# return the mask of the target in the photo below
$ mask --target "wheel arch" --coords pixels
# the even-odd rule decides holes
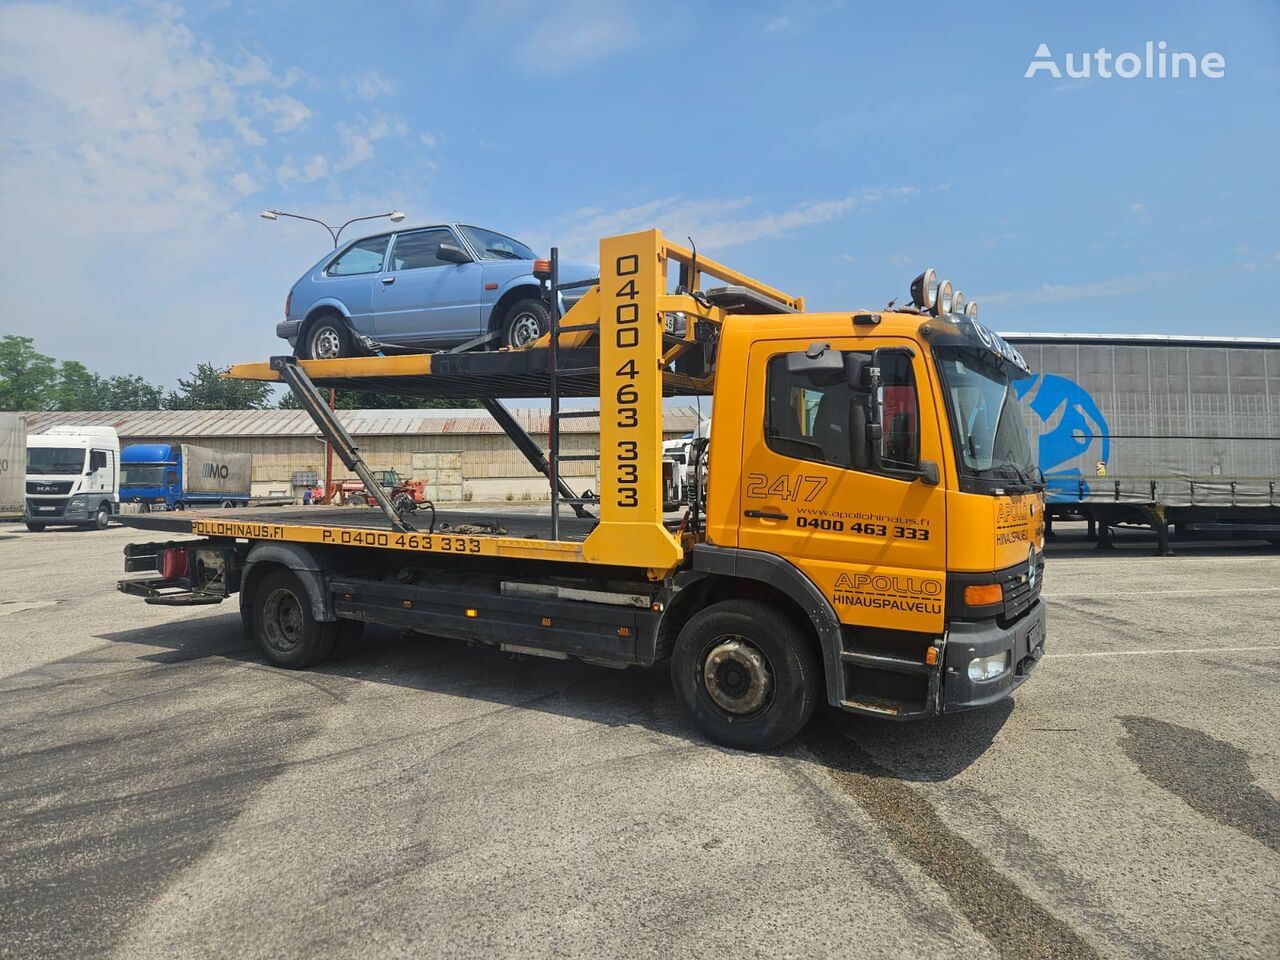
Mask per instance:
[[[305,547],[299,544],[260,541],[252,546],[245,560],[241,574],[240,595],[241,614],[247,630],[256,589],[266,575],[277,569],[287,569],[299,578],[307,594],[311,614],[317,622],[330,622],[336,619],[330,603],[324,572],[314,555]]]
[[[781,557],[757,551],[720,547],[701,544],[691,550],[692,571],[665,611],[658,628],[657,645],[659,656],[669,655],[679,632],[695,613],[712,603],[733,599],[764,600],[789,614],[817,643],[821,653],[828,701],[835,706],[844,698],[844,676],[842,662],[843,636],[839,619],[827,598],[805,574]]]
[[[322,318],[333,317],[340,319],[346,326],[349,332],[354,336],[355,331],[350,317],[341,304],[335,301],[325,301],[312,306],[303,319],[298,329],[298,350],[303,349],[308,335],[313,324]]]
[[[509,288],[502,292],[490,311],[487,323],[487,332],[501,334],[507,313],[515,302],[524,299],[541,299],[541,287],[532,276],[521,278],[513,283]]]

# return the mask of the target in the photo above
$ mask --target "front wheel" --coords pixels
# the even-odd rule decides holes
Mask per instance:
[[[691,618],[677,637],[671,665],[674,691],[701,731],[715,743],[744,750],[769,750],[796,736],[810,719],[820,693],[821,665],[815,642],[792,619],[759,600],[731,600],[712,605]]]
[[[100,505],[95,515],[93,523],[93,528],[99,530],[104,530],[108,527],[111,515],[109,506],[105,503]]]
[[[46,529],[46,525],[42,523],[30,521],[26,521],[26,527],[31,532],[42,532]]]
[[[508,312],[502,326],[502,345],[515,349],[522,349],[531,345],[550,329],[550,311],[546,304],[537,299],[523,299],[515,303]]]
[[[266,657],[273,665],[289,669],[300,669],[319,663],[329,656],[338,633],[336,624],[316,621],[311,613],[309,598],[300,580],[289,570],[277,569],[264,577],[254,593],[251,620],[253,633]]]

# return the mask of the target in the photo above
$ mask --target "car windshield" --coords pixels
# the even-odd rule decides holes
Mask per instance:
[[[27,470],[29,474],[40,475],[79,475],[84,471],[86,449],[80,448],[44,448],[34,447],[27,450]]]
[[[536,259],[536,255],[531,248],[509,237],[481,228],[470,226],[461,226],[462,231],[481,259],[530,260]]]
[[[162,486],[164,482],[164,464],[124,464],[121,468],[121,486]]]
[[[989,351],[974,347],[938,346],[934,350],[945,389],[963,475],[976,479],[1007,481],[1031,485],[1037,473],[1026,429],[1012,381],[1025,375]]]

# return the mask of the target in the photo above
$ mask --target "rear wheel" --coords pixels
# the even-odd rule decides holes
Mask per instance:
[[[815,643],[794,621],[761,601],[733,600],[714,604],[691,618],[678,636],[672,658],[672,676],[676,694],[704,734],[715,743],[746,750],[769,750],[794,737],[810,719],[820,693],[821,665]]]
[[[530,345],[550,329],[550,311],[546,304],[536,299],[523,299],[512,305],[503,323],[502,330],[502,342],[504,346],[521,349]]]
[[[299,357],[303,359],[334,359],[351,355],[351,339],[346,323],[338,317],[330,315],[321,317],[311,323],[300,346]]]
[[[323,661],[331,652],[338,632],[337,623],[317,622],[311,613],[308,595],[297,576],[289,570],[279,569],[266,574],[254,593],[252,619],[253,632],[267,658],[273,665],[289,669],[300,669]]]
[[[223,509],[231,509],[236,506],[235,502],[230,500],[225,500],[221,505]]]

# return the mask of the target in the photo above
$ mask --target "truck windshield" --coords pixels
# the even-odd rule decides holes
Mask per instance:
[[[135,463],[133,464],[123,464],[121,468],[121,485],[131,487],[156,487],[164,485],[164,464],[141,464]]]
[[[996,487],[1019,486],[1038,489],[1036,465],[1033,460],[1028,436],[1012,381],[1023,375],[986,349],[939,345],[934,351],[945,389],[962,477],[979,483],[966,485],[989,493]]]
[[[86,450],[82,448],[48,448],[34,447],[27,450],[27,473],[35,475],[81,475],[84,471]]]

